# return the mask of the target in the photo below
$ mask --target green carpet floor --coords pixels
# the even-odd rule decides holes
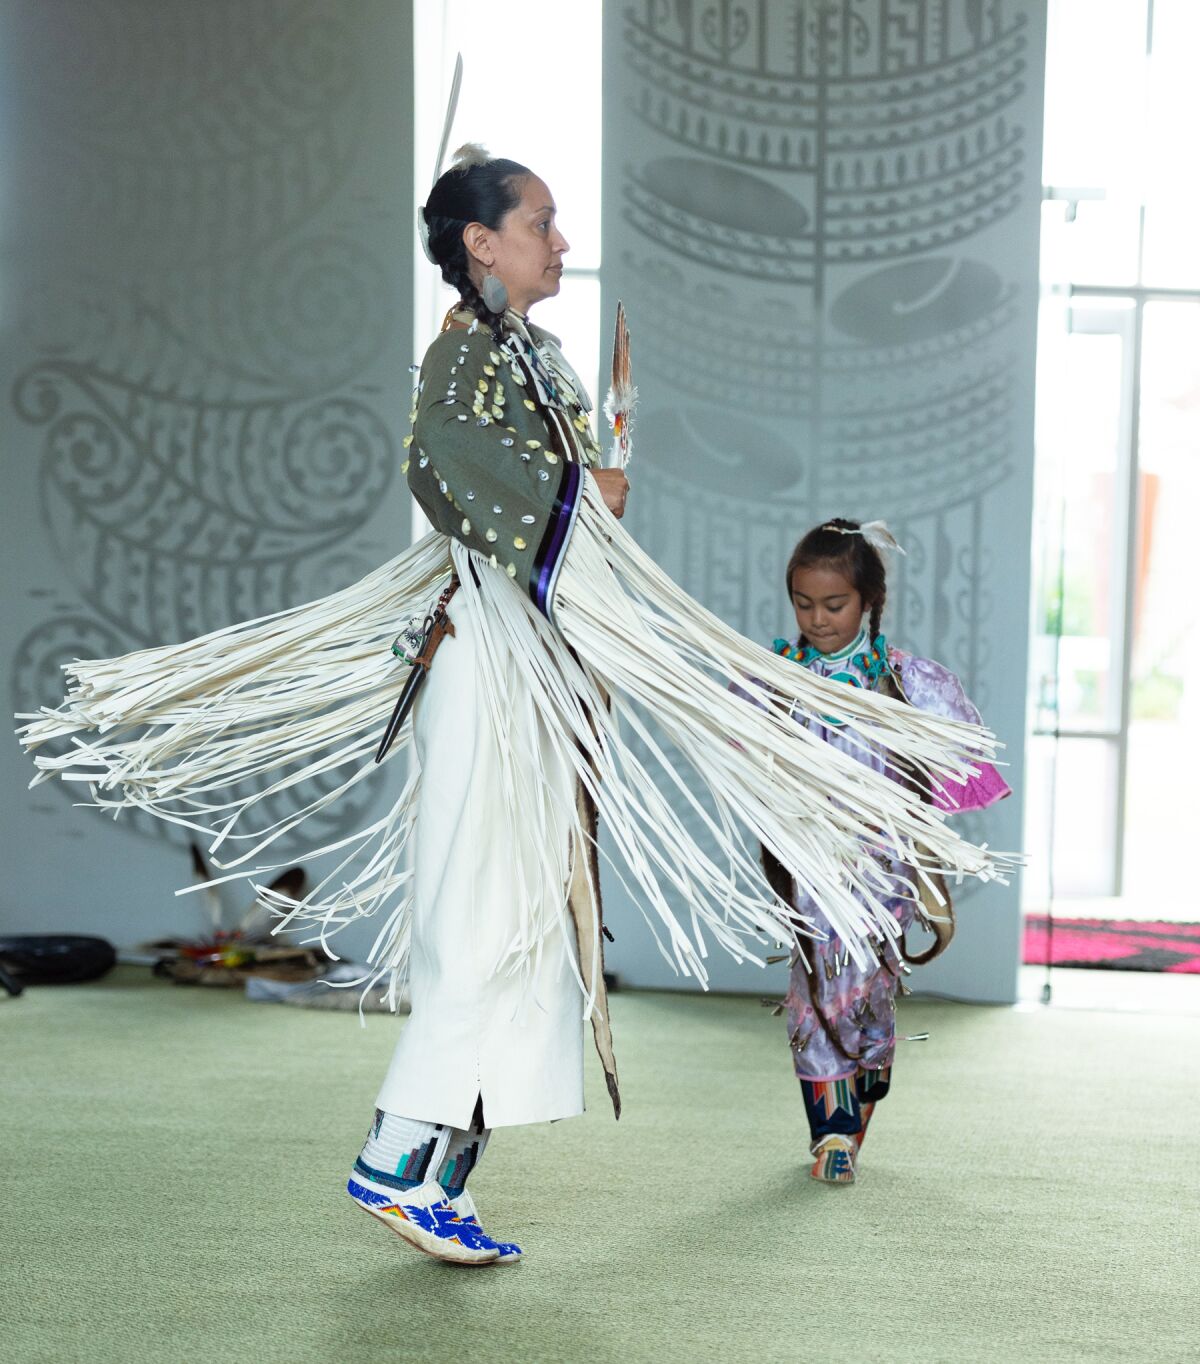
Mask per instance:
[[[524,1264],[478,1271],[451,1270],[410,1251],[340,1193],[395,1037],[395,1020],[346,1016],[250,1004],[231,993],[170,987],[130,967],[94,986],[34,989],[0,1005],[0,1146],[5,1174],[0,1215],[0,1360],[25,1362],[326,1361],[839,1361],[1168,1361],[1198,1358],[1197,1289],[1200,1018],[1058,1011],[1026,1012],[907,1001],[901,1030],[933,1032],[932,1041],[902,1047],[894,1091],[876,1116],[856,1187],[824,1188],[807,1178],[802,1110],[780,1023],[750,999],[618,994],[614,1014],[626,1115],[614,1124],[593,1064],[588,1115],[572,1122],[500,1132],[471,1184],[490,1228],[525,1244]]]

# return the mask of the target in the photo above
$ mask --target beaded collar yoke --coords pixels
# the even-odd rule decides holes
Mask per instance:
[[[890,670],[887,642],[882,632],[870,641],[866,629],[862,628],[854,639],[841,650],[827,654],[811,645],[793,644],[784,638],[777,638],[773,645],[775,653],[807,667],[818,665],[832,665],[835,670],[829,675],[837,680],[860,686],[864,683],[854,672],[847,671],[846,664],[861,674],[867,685],[873,686]]]

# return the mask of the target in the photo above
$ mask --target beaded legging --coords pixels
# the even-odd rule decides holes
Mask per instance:
[[[830,1135],[845,1135],[861,1139],[875,1104],[885,1097],[890,1086],[891,1066],[876,1070],[859,1070],[849,1076],[832,1080],[815,1080],[801,1079],[800,1083],[813,1144]]]

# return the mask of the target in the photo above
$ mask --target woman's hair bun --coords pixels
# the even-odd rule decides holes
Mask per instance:
[[[465,171],[477,166],[485,164],[491,159],[487,149],[479,143],[465,143],[454,152],[450,169],[460,171]]]

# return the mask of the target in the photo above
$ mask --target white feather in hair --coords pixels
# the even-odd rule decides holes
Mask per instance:
[[[882,519],[861,524],[860,532],[867,543],[880,552],[895,552],[906,555],[906,552],[896,539]]]
[[[442,173],[442,168],[457,108],[461,88],[463,72],[463,60],[460,52],[456,57],[456,61],[437,155],[432,183],[436,184]]]
[[[894,551],[898,554],[906,554],[904,548],[888,528],[888,521],[863,521],[859,528],[862,536],[873,550],[879,550],[883,552]]]
[[[454,152],[450,168],[457,170],[466,170],[476,166],[485,164],[492,159],[486,148],[479,143],[465,143]]]
[[[844,527],[830,523],[822,526],[822,530],[831,530],[844,535],[860,534],[868,544],[881,553],[892,552],[907,554],[882,519],[863,523],[857,527]]]
[[[431,184],[435,185],[442,175],[442,167],[457,108],[462,81],[463,61],[461,52],[457,56]],[[417,206],[417,227],[420,244],[427,259],[434,264],[438,264],[430,247],[429,236],[429,229],[424,207]]]

